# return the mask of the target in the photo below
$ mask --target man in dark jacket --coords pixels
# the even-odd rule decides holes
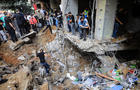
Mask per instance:
[[[22,37],[25,33],[23,32],[25,32],[24,29],[25,31],[24,25],[25,19],[23,14],[18,10],[17,13],[12,17],[16,19],[18,27],[19,27],[21,35]]]
[[[15,42],[18,40],[16,36],[14,24],[13,26],[11,18],[10,16],[12,16],[8,13],[5,18],[5,23],[6,25],[5,29],[6,29],[8,33],[11,38],[12,41]]]
[[[40,51],[40,53],[38,53],[36,52],[38,58],[39,56],[40,62],[40,64],[46,68],[46,73],[49,73],[50,66],[45,60],[45,53],[42,48]]]

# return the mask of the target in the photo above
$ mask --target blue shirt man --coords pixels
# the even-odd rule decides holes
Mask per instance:
[[[90,29],[87,19],[86,19],[83,17],[81,17],[79,23],[78,21],[79,27],[80,39],[84,38],[84,41],[86,41],[86,38],[87,30]]]

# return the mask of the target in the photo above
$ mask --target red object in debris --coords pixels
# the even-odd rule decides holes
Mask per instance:
[[[130,73],[133,74],[135,70],[131,69],[133,70],[129,70]]]
[[[35,4],[33,4],[33,7],[36,12],[37,9],[37,5]]]

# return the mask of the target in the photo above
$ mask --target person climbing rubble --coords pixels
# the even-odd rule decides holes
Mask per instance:
[[[43,51],[43,50],[42,48],[38,54],[36,49],[36,56],[39,57],[40,61],[40,64],[45,67],[47,75],[48,73],[49,75],[50,66],[45,60],[45,53],[47,53]]]

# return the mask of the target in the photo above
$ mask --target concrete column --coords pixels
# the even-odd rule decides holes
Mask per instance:
[[[66,19],[65,14],[68,14],[66,13],[71,12],[74,16],[76,20],[76,16],[78,13],[78,0],[61,0],[62,12],[63,12],[64,22],[64,28],[67,29],[67,25],[66,21],[67,23]]]
[[[106,40],[111,39],[114,27],[114,23],[116,12],[117,4],[117,0],[97,0],[96,9],[97,10],[96,14],[96,18],[95,31],[95,39],[100,40]]]

